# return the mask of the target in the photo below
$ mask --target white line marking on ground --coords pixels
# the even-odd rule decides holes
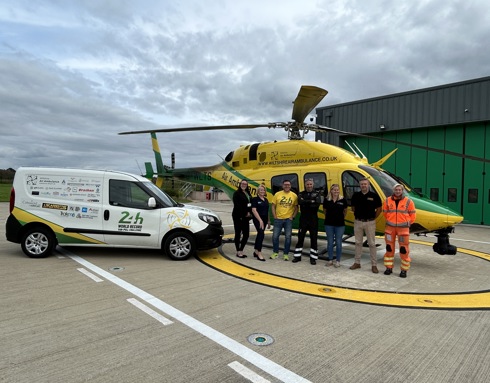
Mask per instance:
[[[485,244],[490,244],[490,242],[485,241],[481,241],[470,239],[455,238],[453,235],[451,238],[450,236],[451,241],[455,240],[456,241],[468,242],[472,243]],[[431,234],[426,234],[428,235],[420,236],[416,236],[417,240],[419,238],[427,237],[425,238],[437,238],[435,235]]]
[[[228,364],[229,367],[236,371],[240,375],[254,383],[270,383],[270,381],[261,377],[261,376],[236,361],[233,362]]]
[[[78,256],[62,248],[58,248],[60,252],[104,278],[131,293],[147,303],[155,307],[161,311],[172,317],[215,342],[264,371],[283,382],[288,383],[311,383],[310,381],[300,376],[278,364],[268,359],[238,342],[219,332],[159,299],[139,288],[119,278]]]
[[[104,281],[97,276],[91,273],[83,268],[78,268],[77,270],[79,271],[90,278],[96,282],[102,282]]]
[[[128,298],[127,301],[160,322],[164,325],[169,325],[173,323],[173,322],[155,311],[150,308],[137,300],[133,298]]]

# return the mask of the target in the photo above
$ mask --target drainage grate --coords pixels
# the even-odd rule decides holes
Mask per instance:
[[[116,266],[115,267],[111,267],[110,266],[109,271],[120,271],[124,270],[124,267],[120,267]]]

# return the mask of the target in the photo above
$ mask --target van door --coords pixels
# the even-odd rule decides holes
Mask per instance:
[[[130,180],[113,179],[110,174],[107,174],[104,180],[105,186],[105,196],[103,218],[104,239],[108,245],[125,246],[136,246],[156,248],[160,248],[160,221],[161,209],[148,207],[148,201],[151,196],[142,188],[138,182]]]

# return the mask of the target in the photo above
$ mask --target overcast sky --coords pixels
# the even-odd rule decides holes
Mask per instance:
[[[146,160],[154,162],[149,135],[119,136],[122,131],[186,126],[248,124],[290,120],[293,101],[302,84],[326,88],[329,92],[319,107],[472,79],[490,75],[490,3],[485,0],[386,1],[378,0],[213,0],[137,0],[1,0],[0,7],[0,168],[27,166],[61,166],[115,169],[139,173]],[[254,129],[250,130],[159,134],[160,145],[165,162],[170,164],[170,153],[175,151],[177,168],[215,164],[242,143],[288,138],[283,130]]]

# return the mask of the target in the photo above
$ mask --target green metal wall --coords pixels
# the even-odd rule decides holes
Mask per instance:
[[[377,161],[392,150],[397,147],[397,151],[382,167],[407,181],[412,187],[417,189],[430,198],[440,202],[456,211],[460,212],[465,218],[464,223],[490,225],[490,163],[422,149],[401,144],[397,144],[371,139],[356,137],[344,137],[344,142],[355,143],[358,148],[367,156],[370,163]],[[387,139],[464,154],[481,158],[490,159],[490,123],[467,125],[457,125],[388,132],[381,133],[379,136]],[[349,150],[348,146],[344,144],[344,148]]]

